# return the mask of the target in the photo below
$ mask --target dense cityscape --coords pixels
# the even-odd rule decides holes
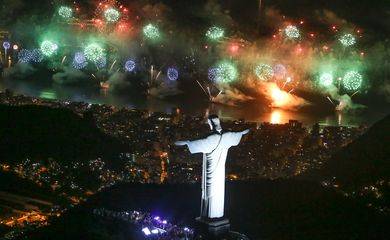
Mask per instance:
[[[43,159],[19,159],[15,161],[1,163],[1,171],[14,173],[21,177],[34,181],[38,185],[48,187],[59,196],[64,199],[66,204],[61,206],[51,204],[47,207],[45,212],[33,211],[20,214],[9,213],[2,217],[2,223],[8,226],[25,225],[25,221],[45,224],[50,216],[57,216],[69,206],[77,205],[98,191],[120,182],[155,183],[161,184],[168,183],[192,183],[200,181],[201,163],[199,156],[192,156],[185,150],[174,147],[172,143],[177,139],[192,139],[197,137],[192,133],[206,134],[208,130],[203,116],[188,116],[181,114],[178,108],[174,114],[152,113],[147,111],[123,108],[94,104],[56,101],[41,99],[14,94],[8,90],[0,94],[1,104],[16,106],[28,105],[47,106],[51,108],[69,109],[84,119],[95,122],[100,130],[119,139],[128,146],[128,152],[119,153],[120,165],[111,164],[109,159],[75,159],[70,162],[64,162],[53,158]],[[300,122],[292,120],[285,124],[257,123],[247,122],[242,121],[223,121],[224,128],[233,130],[247,128],[251,129],[251,133],[245,138],[241,147],[232,149],[227,165],[227,178],[232,181],[246,180],[288,178],[300,175],[309,170],[319,169],[334,152],[351,142],[365,131],[366,127],[321,126],[317,124],[308,128],[304,127]],[[373,188],[372,192],[378,192],[377,188]],[[96,181],[91,181],[92,176]]]
[[[68,0],[13,0],[0,6],[0,240],[84,239],[103,240],[177,240],[388,239],[390,210],[390,150],[388,133],[390,129],[390,44],[389,5],[386,1],[312,0],[195,0],[90,0],[86,1]]]

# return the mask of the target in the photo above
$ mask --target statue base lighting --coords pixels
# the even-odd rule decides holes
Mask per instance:
[[[197,220],[196,229],[196,240],[251,240],[246,236],[238,232],[231,231],[230,227],[230,223],[227,218],[211,219],[202,219],[199,217],[195,219]]]
[[[199,217],[197,219],[196,217],[197,225],[197,230],[204,235],[210,238],[211,239],[217,239],[224,236],[228,235],[230,231],[230,223],[228,219],[227,218],[211,219],[203,219]]]

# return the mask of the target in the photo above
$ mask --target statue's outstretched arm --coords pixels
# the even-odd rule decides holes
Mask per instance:
[[[183,146],[188,145],[189,141],[176,141],[175,144],[177,146]]]
[[[244,135],[248,133],[249,133],[250,130],[248,129],[245,130],[240,133],[243,135]]]

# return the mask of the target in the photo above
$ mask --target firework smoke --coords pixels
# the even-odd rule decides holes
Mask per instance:
[[[62,85],[76,85],[82,83],[88,83],[88,76],[80,70],[65,66],[62,70],[63,71],[55,73],[52,77],[54,83]]]
[[[302,20],[290,19],[275,8],[269,7],[264,9],[263,27],[270,32],[254,38],[245,35],[229,13],[215,0],[209,0],[199,8],[204,11],[189,11],[182,20],[179,14],[175,14],[175,10],[162,2],[153,4],[135,0],[132,4],[133,19],[123,12],[116,18],[103,23],[104,27],[97,27],[97,22],[90,24],[89,20],[99,16],[74,16],[77,20],[50,18],[41,19],[39,10],[34,10],[35,17],[23,15],[14,23],[7,17],[3,17],[3,22],[8,23],[17,41],[23,43],[22,49],[33,49],[49,39],[57,44],[59,49],[44,48],[50,50],[41,63],[18,63],[4,72],[6,77],[16,79],[26,79],[33,75],[37,69],[44,69],[55,73],[52,77],[54,83],[64,85],[90,82],[92,84],[103,82],[113,91],[124,91],[137,85],[144,86],[143,91],[157,98],[181,94],[181,86],[198,84],[202,89],[202,97],[215,102],[236,106],[243,102],[267,99],[272,107],[296,109],[310,103],[301,97],[303,92],[315,93],[337,106],[337,110],[356,109],[357,105],[353,104],[351,97],[355,100],[359,95],[366,94],[370,88],[390,99],[389,75],[389,43],[384,41],[366,47],[364,53],[356,46],[363,45],[356,26],[327,9],[314,11],[310,18],[320,25],[319,29],[326,27],[334,35],[318,38],[322,33],[311,33]],[[88,65],[81,70],[71,69],[71,56],[76,52],[82,52],[91,42],[101,46],[107,60],[106,64],[96,69],[96,59],[88,55]],[[207,70],[226,60],[235,66],[234,77],[228,78],[222,86],[220,82],[207,81]],[[348,90],[341,80],[347,71],[355,71],[362,75],[362,85]],[[159,38],[150,41],[143,35],[143,26],[154,25],[159,32]],[[180,73],[178,81],[166,81],[166,74],[168,66],[176,66]],[[222,35],[212,41],[206,38],[208,28],[217,26],[224,30]],[[350,34],[356,37],[356,45],[342,46],[338,39],[344,34]],[[321,87],[318,83],[318,76],[328,72],[328,82]],[[15,3],[8,7],[9,12],[24,12],[22,6]],[[134,59],[134,68],[126,71],[125,64],[127,59]],[[190,28],[182,27],[193,19],[202,24]],[[151,64],[158,71],[148,80]],[[218,91],[214,93],[213,84]],[[118,28],[124,30],[119,33]]]

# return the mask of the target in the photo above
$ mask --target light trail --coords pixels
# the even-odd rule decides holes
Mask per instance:
[[[110,68],[109,71],[111,71],[115,64],[116,64],[117,60],[115,59]]]
[[[359,90],[355,92],[350,96],[351,98],[358,93],[359,93]]]
[[[332,105],[336,106],[335,105],[334,103],[329,96],[325,97],[332,103]]]
[[[197,79],[196,81],[206,95],[210,100],[210,95],[208,94],[204,88]]]
[[[61,64],[62,65],[66,59],[67,58],[66,54],[62,59]]]

